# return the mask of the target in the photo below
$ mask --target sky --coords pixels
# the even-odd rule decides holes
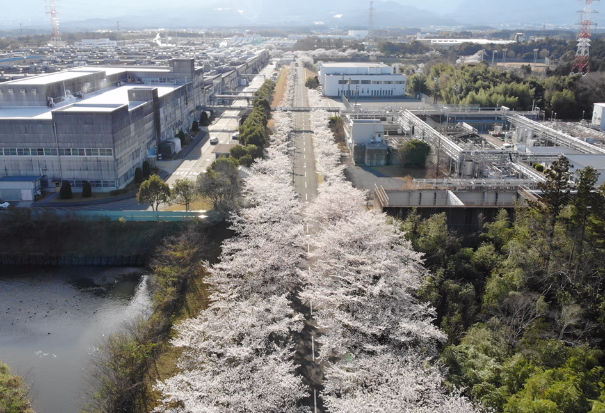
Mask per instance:
[[[504,2],[493,0],[390,0],[403,5],[429,11],[437,17],[453,18],[466,24],[471,23],[482,25],[487,25],[495,19],[509,19],[513,22],[528,19],[539,24],[552,22],[558,24],[565,22],[572,24],[579,18],[574,10],[580,10],[582,1],[576,0],[508,0]],[[186,14],[191,9],[201,10],[206,7],[229,3],[237,8],[247,9],[251,14],[256,10],[261,10],[264,3],[281,3],[286,12],[297,3],[290,0],[172,0],[168,3],[164,0],[78,0],[57,0],[60,22],[82,21],[95,18],[110,19],[117,19],[124,16],[140,16],[151,15],[161,17],[162,13],[168,13],[177,16],[181,11]],[[0,14],[0,30],[18,28],[20,23],[26,28],[39,28],[45,25],[50,26],[49,19],[45,13],[48,9],[49,0],[22,0],[6,2]],[[320,4],[327,10],[332,5],[340,4],[340,10],[333,10],[338,13],[344,13],[348,11],[341,0],[322,0]],[[359,11],[369,7],[369,0],[349,0]],[[596,20],[605,15],[605,3],[595,2],[595,9],[603,9],[602,14],[594,16]],[[380,9],[383,0],[375,0],[375,8]],[[200,22],[204,18],[200,15]]]

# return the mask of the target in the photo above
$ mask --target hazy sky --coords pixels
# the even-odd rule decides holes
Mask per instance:
[[[462,17],[467,23],[471,21],[476,24],[483,25],[489,24],[495,18],[505,16],[513,22],[521,16],[532,14],[536,16],[537,24],[548,23],[552,21],[557,23],[566,22],[574,23],[577,18],[575,11],[581,7],[581,2],[577,0],[507,0],[503,2],[491,0],[390,0],[397,3],[423,9],[446,17],[464,4],[453,17],[458,21]],[[265,2],[283,2],[284,6],[301,5],[290,0],[172,0],[168,1],[160,0],[56,0],[60,14],[60,21],[65,22],[101,18],[117,19],[122,16],[138,16],[153,13],[154,17],[161,17],[162,11],[175,15],[181,11],[186,15],[188,9],[194,8],[198,9],[223,2],[222,4],[231,4],[235,7],[259,12]],[[19,27],[20,22],[25,27],[39,28],[45,24],[50,25],[48,17],[45,13],[48,9],[48,0],[19,0],[4,2],[0,16],[0,29],[5,29]],[[337,2],[342,5],[344,0],[326,0],[319,2],[326,11]],[[369,5],[369,0],[350,0],[356,7]],[[605,9],[605,3],[595,2],[595,9]],[[347,13],[346,6],[340,6],[341,10],[328,10],[340,13]],[[379,9],[382,0],[377,0],[374,5]],[[594,17],[598,21],[605,13],[602,13]],[[204,19],[202,14],[200,20]]]
[[[173,9],[178,7],[186,11],[187,6],[193,5],[200,6],[216,4],[221,0],[171,0],[167,2],[163,0],[61,0],[56,0],[61,19],[69,20],[84,20],[97,17],[101,18],[116,17],[135,14],[144,10],[160,10],[168,5]],[[19,1],[9,1],[3,6],[0,15],[0,30],[9,23],[21,23],[25,25],[30,21],[38,21],[48,19],[44,12],[48,10],[49,1],[39,0],[21,0]],[[420,3],[412,0],[393,0],[401,4],[411,5],[436,12],[447,13],[452,11],[465,1],[463,0],[425,0]],[[248,4],[251,8],[259,4],[264,0],[237,0],[238,3]],[[284,4],[288,4],[293,0],[283,0]],[[326,0],[324,4],[329,5],[331,0]],[[380,1],[376,1],[377,6]]]

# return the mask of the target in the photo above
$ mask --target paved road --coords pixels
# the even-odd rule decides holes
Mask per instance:
[[[316,170],[311,129],[310,114],[306,112],[293,113],[294,121],[294,126],[293,143],[296,149],[293,160],[294,176],[294,186],[300,197],[303,202],[308,202],[317,195],[317,186],[318,184]],[[304,85],[304,69],[300,67],[296,68],[297,78],[294,102],[294,106],[299,107],[309,107],[307,93],[307,89]]]
[[[323,375],[322,366],[315,361],[316,350],[315,345],[315,338],[320,331],[315,327],[315,323],[312,319],[310,307],[300,302],[297,297],[293,297],[291,305],[296,310],[308,316],[303,330],[294,336],[295,344],[295,353],[294,357],[295,363],[299,365],[297,371],[303,378],[304,383],[311,389],[310,397],[302,401],[314,411],[319,413],[324,411],[322,401],[318,396],[323,387]],[[294,188],[300,196],[301,202],[307,203],[317,196],[318,183],[313,145],[310,117],[310,112],[293,113],[294,119],[294,131],[292,138],[296,150],[293,157],[293,164]],[[304,85],[305,79],[303,65],[299,63],[299,67],[295,68],[297,77],[295,89],[294,106],[301,107],[309,107],[307,89]],[[306,231],[310,231],[307,226]]]
[[[238,130],[239,122],[239,110],[226,110],[208,129],[208,133],[204,139],[198,143],[184,159],[177,161],[159,161],[158,165],[172,174],[167,180],[167,183],[172,186],[177,179],[187,179],[195,181],[198,175],[204,173],[216,157],[212,152],[215,146],[209,143],[210,137],[217,137],[219,140],[219,144],[238,144],[238,140],[232,139],[232,135]],[[257,75],[243,91],[246,92],[254,92],[260,88],[265,81],[265,77]],[[268,76],[274,71],[274,65],[269,65],[262,70],[260,74]],[[237,100],[232,103],[232,106],[246,105],[246,100]]]

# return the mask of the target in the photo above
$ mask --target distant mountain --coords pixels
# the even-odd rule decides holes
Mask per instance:
[[[543,25],[541,24],[573,25],[579,22],[579,15],[577,11],[584,7],[581,1],[554,2],[547,0],[509,0],[503,2],[480,0],[466,0],[458,8],[444,16],[466,24],[486,25],[503,24],[509,24],[514,27],[519,25],[528,24]],[[593,20],[598,21],[600,26],[604,20],[604,13],[592,15]],[[593,7],[596,11],[605,10],[605,5],[595,2]]]

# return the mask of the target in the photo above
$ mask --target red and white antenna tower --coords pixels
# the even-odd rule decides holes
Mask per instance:
[[[50,10],[46,13],[50,15],[51,23],[52,24],[51,43],[57,45],[62,43],[61,35],[59,29],[59,22],[57,9],[56,4],[56,0],[49,0],[50,5],[49,6]]]
[[[578,37],[578,43],[576,55],[570,75],[579,74],[585,75],[590,72],[590,53],[589,53],[592,34],[592,28],[595,23],[591,19],[591,15],[597,12],[592,7],[592,3],[600,0],[582,0],[585,4],[584,9],[580,11],[580,31]]]

